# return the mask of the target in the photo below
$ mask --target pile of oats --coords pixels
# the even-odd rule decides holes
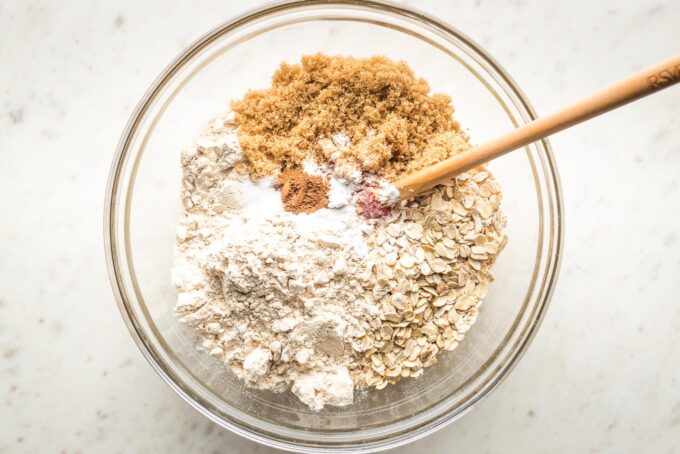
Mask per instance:
[[[362,279],[367,289],[366,298],[379,304],[381,308],[381,326],[359,338],[352,345],[354,356],[350,369],[355,386],[383,388],[398,381],[402,377],[416,377],[422,374],[423,368],[436,364],[439,351],[455,349],[477,317],[479,307],[493,278],[491,268],[507,240],[503,232],[506,221],[500,209],[501,196],[499,185],[487,170],[480,168],[461,175],[448,184],[438,186],[429,192],[403,203],[383,225],[378,227],[370,239],[371,251]]]

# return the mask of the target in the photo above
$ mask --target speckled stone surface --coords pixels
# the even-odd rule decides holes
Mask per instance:
[[[273,452],[216,427],[177,397],[148,366],[128,334],[112,296],[105,265],[102,234],[102,210],[108,170],[117,140],[137,100],[168,61],[208,28],[258,2],[192,1],[42,2],[27,0],[0,2],[0,416],[0,452],[148,452]],[[461,420],[430,437],[395,451],[403,453],[494,452],[680,452],[680,87],[676,87],[552,138],[562,178],[567,219],[565,252],[560,281],[544,325],[521,363],[497,391]],[[541,114],[680,50],[680,2],[674,1],[532,2],[526,1],[406,1],[461,28],[495,56],[526,92]]]

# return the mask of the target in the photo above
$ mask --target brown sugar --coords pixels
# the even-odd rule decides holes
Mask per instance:
[[[311,213],[320,209],[328,206],[329,198],[328,200],[329,183],[321,176],[313,175],[309,175],[300,169],[292,169],[281,172],[278,177],[275,187],[280,190],[282,200],[286,211],[296,214],[301,213]]]
[[[231,103],[239,129],[239,141],[251,175],[255,178],[300,166],[305,158],[313,158],[319,165],[336,159],[337,166],[352,166],[391,180],[406,172],[411,172],[463,151],[468,147],[467,137],[453,118],[454,110],[449,96],[442,94],[429,94],[431,88],[423,78],[417,78],[406,62],[396,62],[384,57],[357,58],[317,54],[302,57],[301,64],[282,63],[273,76],[271,87],[263,90],[249,91],[243,99]],[[350,140],[349,147],[335,158],[320,143],[336,133],[345,134]]]

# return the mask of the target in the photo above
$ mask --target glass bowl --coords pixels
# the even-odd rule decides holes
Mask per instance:
[[[556,165],[546,140],[492,162],[490,167],[503,187],[503,208],[508,218],[508,242],[495,267],[496,278],[480,311],[479,318],[457,349],[444,355],[418,379],[406,379],[381,391],[356,391],[354,405],[310,411],[293,394],[248,390],[220,361],[196,350],[197,340],[192,329],[177,323],[173,313],[176,295],[170,280],[176,226],[180,213],[180,152],[213,116],[227,109],[229,100],[241,97],[247,89],[265,87],[280,61],[299,62],[301,55],[318,52],[358,56],[383,55],[408,62],[415,72],[429,81],[434,92],[451,94],[457,118],[476,144],[534,119],[533,109],[518,87],[489,55],[459,31],[424,14],[399,6],[373,1],[302,1],[273,4],[236,18],[207,33],[178,56],[162,73],[139,103],[122,136],[110,173],[105,212],[106,253],[113,289],[130,332],[152,366],[179,395],[214,422],[248,438],[270,446],[301,452],[375,451],[399,445],[427,435],[462,416],[499,384],[521,357],[540,325],[556,282],[563,241],[563,213]]]

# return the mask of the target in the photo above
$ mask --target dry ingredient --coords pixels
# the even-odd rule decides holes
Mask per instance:
[[[315,175],[310,175],[299,169],[284,170],[279,174],[275,188],[280,190],[282,200],[286,211],[296,214],[301,213],[311,213],[329,205],[329,193],[330,186],[323,176]]]
[[[183,152],[184,217],[179,225],[176,261],[172,277],[179,292],[176,312],[181,322],[195,328],[202,340],[202,348],[222,360],[251,387],[266,389],[280,389],[291,383],[293,392],[313,409],[322,408],[324,404],[345,405],[353,401],[353,384],[349,374],[352,351],[350,341],[379,326],[379,307],[363,300],[364,284],[358,278],[367,249],[363,229],[368,230],[352,207],[296,215],[286,212],[272,181],[253,182],[235,169],[241,161],[241,152],[235,137],[236,126],[228,116],[215,120],[195,145]]]
[[[506,241],[499,185],[485,167],[474,169],[371,220],[360,216],[354,206],[364,187],[374,187],[381,196],[390,197],[387,179],[464,150],[468,142],[453,119],[448,96],[427,94],[430,88],[405,65],[382,58],[360,59],[317,55],[303,58],[302,65],[282,65],[274,76],[272,89],[251,93],[233,104],[235,112],[216,118],[182,157],[184,215],[179,225],[173,281],[179,293],[176,313],[180,321],[196,329],[203,349],[223,362],[251,388],[282,390],[288,388],[312,409],[353,403],[353,389],[373,386],[380,389],[405,377],[416,377],[436,362],[441,351],[454,349],[474,322],[493,276],[491,267]]]
[[[272,86],[266,90],[249,91],[242,100],[231,102],[239,127],[239,139],[251,176],[258,177],[300,165],[305,159],[312,158],[319,164],[334,162],[336,167],[355,168],[391,180],[401,173],[414,171],[463,151],[467,148],[467,138],[454,118],[450,97],[442,94],[429,94],[430,88],[425,79],[417,78],[405,62],[397,62],[378,56],[367,58],[340,57],[318,54],[303,57],[300,65],[282,64],[272,77]],[[342,149],[332,146],[333,135],[341,133],[350,140]]]
[[[371,253],[366,262],[368,289],[367,299],[381,305],[381,326],[360,339],[353,347],[357,354],[351,368],[356,386],[375,386],[379,389],[402,378],[419,376],[425,367],[435,364],[440,350],[454,350],[477,317],[478,309],[493,278],[491,268],[507,240],[502,230],[506,221],[500,210],[500,188],[488,170],[478,169],[461,175],[455,179],[407,202],[370,238]]]

